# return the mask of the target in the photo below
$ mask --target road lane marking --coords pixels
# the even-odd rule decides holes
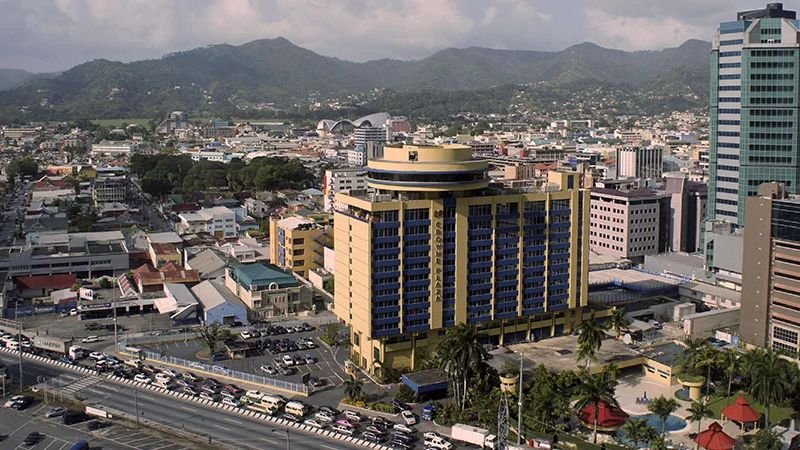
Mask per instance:
[[[210,425],[223,430],[227,431],[231,431],[232,430],[228,427],[225,427],[214,423],[210,424]]]
[[[242,424],[242,422],[231,418],[226,417],[222,417],[222,419],[228,422],[240,425]]]
[[[184,410],[192,412],[196,412],[196,408],[194,408],[187,406],[180,405],[179,408]]]
[[[319,444],[319,446],[330,450],[339,450],[339,449],[322,444]]]
[[[277,444],[277,441],[270,439],[262,437],[259,439],[261,440],[268,443],[275,445]],[[331,449],[334,450],[338,450],[336,449]]]

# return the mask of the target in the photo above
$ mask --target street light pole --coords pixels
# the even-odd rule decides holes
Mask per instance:
[[[138,390],[135,384],[134,385],[134,392],[135,408],[136,422],[138,428],[140,425],[139,411],[138,402]]]
[[[17,322],[17,326],[18,336],[17,335],[18,343],[19,371],[19,392],[22,393],[23,389],[23,369],[22,346],[22,329],[21,324],[18,319],[18,314],[19,302],[17,302],[15,308],[15,321]]]

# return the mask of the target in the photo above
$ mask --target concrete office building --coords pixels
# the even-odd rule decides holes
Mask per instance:
[[[127,176],[113,176],[109,177],[99,177],[92,183],[92,199],[96,204],[112,202],[125,203],[127,200],[129,181]]]
[[[770,183],[759,187],[760,196],[747,198],[744,240],[744,252],[747,256],[743,261],[743,281],[741,301],[742,319],[740,329],[742,339],[749,344],[785,351],[796,358],[800,349],[800,199],[785,198],[782,184]]]
[[[669,240],[670,209],[668,205],[672,196],[650,189],[621,190],[605,188],[592,188],[590,200],[590,233],[589,238],[591,252],[629,259],[636,262],[642,262],[645,255],[652,255],[666,251]]]
[[[328,240],[328,235],[330,231],[330,227],[323,226],[305,218],[293,216],[280,219],[270,218],[270,261],[279,267],[292,270],[300,276],[306,278],[310,271],[324,266],[324,258],[323,249]]]
[[[129,156],[136,150],[136,144],[126,141],[102,141],[99,143],[92,145],[91,153],[94,155],[119,156]]]
[[[117,276],[130,271],[129,255],[122,232],[115,231],[111,232],[65,233],[42,234],[33,238],[29,235],[30,243],[23,247],[14,247],[0,248],[0,271],[12,276],[23,275],[46,275],[70,273],[80,277]]]
[[[220,206],[209,208],[204,208],[196,212],[182,213],[178,215],[179,221],[176,225],[176,231],[180,234],[185,234],[206,232],[211,234],[218,239],[222,239],[235,238],[238,234],[235,212],[226,207]]]
[[[349,169],[340,169],[326,170],[323,182],[324,204],[324,210],[328,212],[332,211],[334,206],[335,196],[339,192],[354,190],[362,191],[367,189],[366,171],[361,168],[353,168]]]
[[[311,288],[301,283],[290,274],[282,271],[275,267],[259,263],[253,263],[226,268],[225,287],[236,295],[248,308],[248,317],[250,321],[304,311],[311,309],[312,297]]]
[[[709,219],[744,225],[746,197],[755,195],[759,184],[774,181],[783,183],[789,193],[797,193],[800,182],[800,151],[798,147],[797,122],[800,111],[797,82],[800,77],[800,29],[794,11],[784,10],[781,3],[769,3],[764,9],[739,12],[735,21],[720,23],[714,39],[711,55],[710,92]]]
[[[707,208],[707,184],[690,181],[684,172],[665,176],[666,183],[665,190],[670,196],[671,222],[670,231],[671,237],[669,245],[669,250],[682,252],[693,253],[699,250],[703,229],[702,225],[706,218]]]
[[[661,177],[663,169],[663,147],[622,147],[616,149],[616,174],[617,178],[657,179]]]
[[[447,329],[463,323],[479,326],[487,341],[500,344],[570,333],[582,319],[583,308],[587,305],[588,223],[589,191],[580,188],[579,174],[550,172],[550,180],[561,188],[525,193],[489,186],[487,161],[473,159],[469,145],[424,146],[387,146],[382,157],[368,161],[368,184],[375,192],[338,193],[334,224],[335,278],[335,313],[341,321],[351,326],[351,353],[360,366],[376,374],[384,367],[416,369],[423,354],[431,354]]]

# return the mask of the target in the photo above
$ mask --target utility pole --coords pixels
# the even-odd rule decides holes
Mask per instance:
[[[115,353],[119,351],[118,343],[117,312],[116,297],[117,299],[117,287],[116,285],[113,287],[114,293],[114,298],[112,301],[113,314],[114,334],[114,345]],[[116,284],[116,280],[115,283]]]
[[[139,411],[138,402],[138,390],[136,385],[134,383],[134,392],[135,408],[136,422],[138,428],[140,425]]]
[[[520,352],[520,364],[518,382],[518,417],[517,440],[517,445],[521,445],[522,435],[522,408],[523,398],[522,394],[523,384],[523,354],[524,353]]]
[[[17,328],[18,334],[17,338],[18,342],[19,371],[19,392],[22,393],[23,389],[23,368],[22,345],[22,330],[21,323],[18,319],[18,314],[19,302],[17,302],[15,308],[15,320],[17,323]]]

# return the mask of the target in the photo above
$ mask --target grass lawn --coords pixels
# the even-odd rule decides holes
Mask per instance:
[[[136,124],[147,127],[150,118],[125,118],[123,119],[95,119],[90,121],[98,126],[107,127],[112,127],[117,128],[121,127],[123,123],[128,124]]]
[[[722,397],[712,396],[709,404],[716,418],[721,418],[721,410],[736,400],[741,393],[736,393],[728,397]],[[795,413],[793,409],[784,407],[775,406],[771,406],[770,411],[770,423],[775,424],[781,421],[792,417]],[[764,410],[763,406],[759,403],[753,400],[749,394],[743,394],[753,408],[763,414]]]

